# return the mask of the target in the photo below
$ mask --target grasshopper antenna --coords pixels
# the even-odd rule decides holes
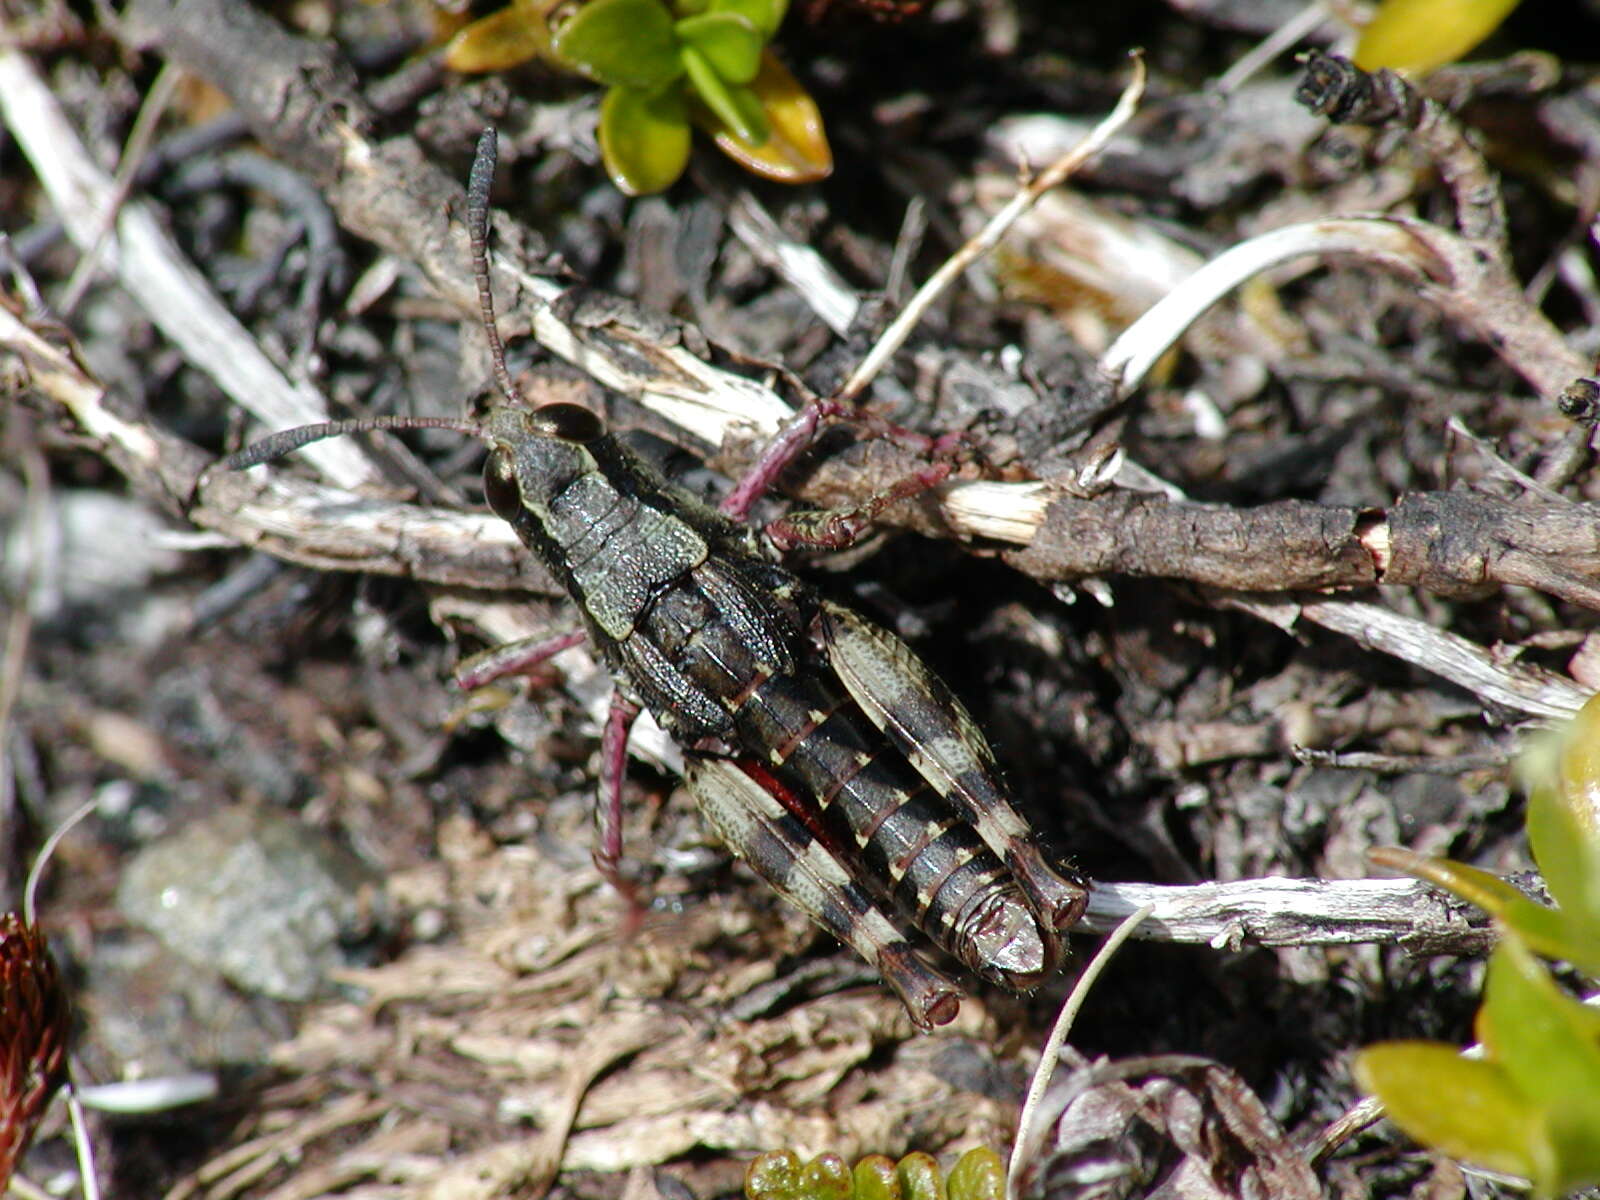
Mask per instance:
[[[495,381],[502,394],[513,403],[523,403],[523,397],[514,383],[506,366],[504,347],[497,325],[489,271],[487,242],[489,197],[497,162],[497,132],[492,126],[484,129],[477,144],[474,160],[470,170],[467,191],[467,220],[474,276],[478,292],[481,321],[488,341]]]
[[[487,245],[489,196],[497,160],[497,131],[491,126],[481,134],[467,184],[467,220],[474,276],[478,293],[481,322],[487,336],[496,383],[502,394],[514,402],[523,400],[506,367],[504,347],[497,325],[489,274]],[[333,421],[298,427],[276,433],[218,461],[217,468],[230,471],[244,470],[278,459],[316,441],[362,432],[425,428],[441,428],[481,437],[481,429],[473,424],[448,418],[390,416]]]
[[[472,436],[479,436],[481,431],[476,425],[447,417],[403,416],[385,416],[332,421],[296,427],[270,435],[220,460],[215,469],[230,471],[244,470],[278,459],[315,442],[335,437],[374,431],[431,428],[447,429]]]

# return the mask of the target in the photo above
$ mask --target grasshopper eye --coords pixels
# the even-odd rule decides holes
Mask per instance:
[[[522,507],[521,493],[517,483],[511,455],[505,450],[492,450],[486,460],[484,470],[484,486],[485,498],[491,510],[502,519],[512,522]]]
[[[567,402],[555,402],[540,406],[532,415],[541,432],[561,440],[580,444],[592,441],[602,436],[605,431],[602,421],[593,411],[580,405]]]

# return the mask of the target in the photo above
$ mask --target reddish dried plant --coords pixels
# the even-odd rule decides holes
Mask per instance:
[[[14,913],[0,914],[0,1193],[4,1192],[16,1165],[28,1147],[44,1109],[66,1075],[66,1051],[70,1020],[69,1006],[42,933]]]

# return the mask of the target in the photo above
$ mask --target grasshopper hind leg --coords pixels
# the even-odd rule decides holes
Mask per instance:
[[[924,1030],[955,1020],[963,992],[950,980],[924,962],[877,903],[853,881],[835,857],[763,787],[731,760],[695,757],[687,762],[686,783],[708,821],[735,854],[746,861],[772,888],[874,966],[900,998],[914,1022]]]
[[[577,629],[555,635],[521,639],[482,651],[463,661],[456,670],[456,684],[464,690],[473,690],[510,675],[525,674],[566,649],[583,643],[588,638],[585,630]]]
[[[614,690],[601,744],[601,779],[596,815],[597,840],[592,859],[600,874],[627,902],[630,924],[636,925],[642,919],[643,905],[637,886],[623,875],[621,868],[623,853],[623,793],[627,764],[627,743],[633,725],[640,712],[639,705]]]

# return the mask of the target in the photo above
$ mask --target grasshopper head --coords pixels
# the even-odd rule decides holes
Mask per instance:
[[[515,525],[514,515],[530,507],[542,507],[542,499],[565,487],[572,478],[594,465],[584,446],[606,435],[604,422],[591,410],[569,402],[552,402],[531,410],[503,403],[492,408],[482,423],[482,434],[490,449],[484,468],[485,496],[493,512]]]

